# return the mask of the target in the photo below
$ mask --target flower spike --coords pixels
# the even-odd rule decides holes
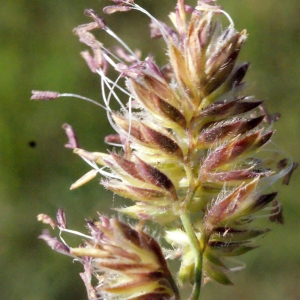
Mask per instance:
[[[267,189],[281,177],[286,185],[297,166],[270,142],[275,131],[270,126],[279,118],[278,114],[270,115],[265,108],[263,102],[246,94],[244,79],[250,63],[238,63],[239,54],[247,38],[246,30],[239,31],[235,29],[233,19],[213,0],[198,0],[195,7],[186,4],[184,0],[178,0],[174,11],[169,15],[172,26],[158,20],[132,0],[112,0],[113,4],[104,8],[106,14],[136,10],[145,14],[150,20],[150,33],[152,38],[162,38],[166,44],[167,61],[163,68],[159,66],[152,55],[144,58],[139,50],[133,50],[109,28],[103,18],[90,8],[84,12],[93,22],[75,27],[74,32],[90,50],[81,53],[91,71],[100,76],[103,105],[91,99],[75,95],[33,91],[32,100],[50,100],[65,96],[75,96],[105,109],[108,120],[115,132],[105,137],[105,142],[115,148],[105,153],[88,151],[81,148],[74,131],[70,125],[63,125],[69,140],[66,145],[91,166],[91,170],[72,185],[71,189],[78,188],[100,173],[102,186],[120,196],[131,200],[127,206],[112,209],[139,221],[138,226],[131,226],[114,217],[110,218],[100,215],[100,221],[87,221],[90,236],[66,229],[66,217],[61,209],[55,221],[43,213],[38,216],[39,220],[55,228],[84,237],[85,241],[82,246],[73,248],[44,232],[41,237],[54,250],[72,256],[85,266],[81,277],[85,284],[90,299],[171,299],[176,300],[180,298],[178,287],[189,281],[192,286],[190,300],[199,300],[201,286],[209,280],[231,286],[230,272],[242,269],[243,265],[231,267],[230,259],[257,248],[256,239],[270,230],[257,226],[255,220],[262,218],[283,224],[282,208],[275,191]],[[167,245],[165,249],[142,227],[147,221],[158,225]],[[93,30],[100,30],[114,38],[118,45],[107,49],[93,34]],[[180,259],[178,277],[175,282],[167,265],[167,259]],[[115,78],[108,78],[110,66],[116,73]],[[119,110],[113,110],[112,100],[120,106]],[[220,21],[221,14],[226,17],[227,26]],[[97,280],[97,284],[91,279],[94,275]]]

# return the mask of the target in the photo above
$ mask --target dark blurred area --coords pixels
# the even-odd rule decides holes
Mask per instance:
[[[89,103],[74,99],[63,98],[47,102],[30,101],[31,89],[75,93],[101,101],[99,78],[90,72],[79,53],[86,48],[71,31],[79,24],[91,22],[82,12],[88,7],[100,12],[107,1],[85,0],[61,1],[55,0],[5,1],[1,4],[0,21],[0,83],[1,89],[0,112],[0,235],[1,239],[0,254],[0,299],[45,300],[87,299],[85,289],[78,274],[82,269],[81,264],[54,252],[42,241],[37,238],[46,225],[37,222],[36,217],[39,213],[46,213],[54,217],[58,207],[64,207],[70,228],[85,232],[85,218],[97,218],[97,210],[109,214],[109,208],[119,206],[118,199],[101,187],[98,179],[74,191],[69,190],[70,185],[91,168],[63,145],[68,141],[61,126],[65,123],[72,124],[84,149],[95,151],[105,151],[109,147],[103,143],[104,136],[112,132],[104,111]],[[240,57],[240,61],[251,61],[251,67],[246,78],[250,93],[265,101],[265,105],[271,113],[280,112],[282,117],[275,125],[276,131],[273,142],[299,162],[300,158],[300,8],[299,0],[280,1],[274,0],[220,0],[219,4],[231,15],[238,30],[247,29],[249,37]],[[280,190],[279,196],[284,208],[285,226],[270,224],[272,232],[259,241],[260,248],[240,258],[247,266],[244,270],[233,275],[234,287],[224,287],[211,283],[204,287],[201,299],[286,300],[300,299],[300,184],[300,170],[293,174],[290,186],[276,185]],[[148,18],[138,12],[105,16],[109,26],[133,48],[142,48],[144,58],[150,51],[159,64],[164,64],[166,47],[159,40],[149,44]],[[168,22],[167,14],[174,8],[176,0],[136,0],[158,18]],[[105,44],[114,45],[101,31],[98,36]],[[187,1],[192,5],[197,1]]]

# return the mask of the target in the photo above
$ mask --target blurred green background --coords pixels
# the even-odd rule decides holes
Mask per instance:
[[[74,99],[63,98],[50,102],[39,102],[29,101],[31,89],[77,93],[101,101],[98,77],[90,72],[78,53],[85,48],[72,33],[74,26],[91,21],[83,14],[84,8],[93,8],[100,12],[106,2],[93,0],[31,0],[2,1],[0,15],[0,85],[1,89],[0,116],[0,299],[47,300],[87,299],[85,289],[78,274],[81,270],[81,265],[52,251],[37,237],[46,226],[36,221],[36,215],[42,212],[55,216],[58,207],[65,207],[70,228],[85,231],[84,218],[96,218],[96,211],[107,212],[110,206],[117,206],[112,195],[101,188],[96,180],[77,190],[70,192],[69,187],[75,180],[88,171],[89,167],[69,150],[62,147],[67,140],[61,126],[65,121],[74,127],[84,148],[93,151],[105,151],[107,147],[103,143],[103,137],[111,131],[103,111],[88,103]],[[238,30],[247,29],[249,37],[240,57],[240,61],[251,61],[251,66],[246,79],[250,84],[250,92],[264,101],[270,112],[281,112],[282,118],[275,124],[276,132],[274,142],[291,155],[295,161],[300,161],[300,33],[300,0],[219,0],[220,4],[231,14]],[[261,247],[240,258],[247,264],[247,269],[233,275],[234,287],[225,287],[215,284],[208,284],[203,291],[202,300],[242,299],[247,300],[289,300],[300,299],[300,187],[300,171],[294,174],[290,187],[280,186],[280,199],[284,206],[285,226],[270,225],[273,231],[260,241]],[[162,46],[156,57],[157,61],[163,63],[165,47],[157,41],[149,45],[148,19],[136,12],[105,17],[108,23],[130,46],[143,49],[144,56],[149,52],[156,53],[156,48]],[[160,19],[166,20],[168,12],[174,7],[175,0],[143,0],[138,2]],[[111,44],[101,32],[101,39]],[[35,143],[35,147],[30,146],[31,141]]]

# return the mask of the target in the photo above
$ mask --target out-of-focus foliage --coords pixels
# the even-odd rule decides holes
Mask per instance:
[[[0,299],[49,300],[87,299],[84,287],[78,274],[81,270],[81,265],[72,262],[70,258],[55,254],[37,237],[45,226],[36,221],[36,215],[41,212],[54,215],[58,207],[64,207],[71,227],[81,231],[85,223],[84,218],[97,218],[97,210],[108,214],[110,206],[118,206],[118,200],[99,186],[97,180],[71,193],[67,187],[90,168],[63,146],[67,139],[60,125],[66,122],[71,124],[77,132],[82,146],[87,149],[103,151],[108,147],[103,144],[103,137],[111,131],[104,112],[90,104],[72,99],[60,99],[49,102],[29,102],[30,90],[35,89],[77,93],[101,101],[98,77],[89,71],[79,54],[85,47],[78,42],[77,37],[72,35],[72,29],[79,24],[91,21],[82,13],[85,8],[93,8],[100,12],[106,1],[86,0],[60,1],[38,0],[30,1],[21,0],[17,1],[5,1],[1,4],[0,31],[0,85],[1,89],[0,112],[0,235],[1,239],[0,256]],[[276,132],[274,140],[280,148],[289,153],[296,161],[300,161],[300,55],[300,19],[298,15],[300,4],[298,0],[279,1],[273,0],[219,0],[220,4],[231,14],[239,31],[245,27],[250,35],[239,60],[251,61],[252,66],[246,79],[250,84],[249,91],[264,101],[270,112],[281,112],[282,118],[275,125]],[[234,277],[235,286],[227,288],[210,284],[204,288],[202,298],[206,300],[219,299],[233,299],[256,300],[260,299],[285,300],[299,299],[300,261],[299,219],[300,171],[294,174],[289,187],[281,186],[280,199],[284,207],[285,226],[270,226],[274,230],[267,236],[261,248],[244,256],[248,268]],[[157,47],[160,51],[156,58],[159,63],[164,63],[164,49],[160,40],[149,45],[148,19],[136,12],[105,17],[108,23],[131,47],[142,48],[145,56],[148,52],[155,54]],[[174,5],[176,0],[152,1],[137,1],[158,18],[166,20],[167,15]],[[109,44],[114,45],[102,32],[100,36]],[[187,3],[195,4],[194,0]]]

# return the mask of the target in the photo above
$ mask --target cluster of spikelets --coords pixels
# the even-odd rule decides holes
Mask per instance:
[[[267,193],[266,189],[277,180],[289,172],[292,164],[268,146],[273,133],[261,102],[243,94],[243,79],[248,68],[248,63],[236,64],[238,55],[247,36],[245,31],[236,31],[230,18],[221,8],[206,1],[198,1],[196,8],[185,5],[184,0],[179,0],[174,13],[170,14],[173,28],[157,20],[132,1],[113,1],[115,5],[104,8],[105,14],[138,9],[151,17],[151,37],[165,39],[169,63],[161,69],[150,56],[143,60],[110,30],[102,18],[91,9],[85,12],[94,22],[76,27],[74,33],[92,49],[92,55],[87,51],[81,53],[91,70],[100,75],[102,91],[108,118],[116,133],[107,137],[106,142],[122,149],[107,153],[89,152],[78,147],[75,135],[70,126],[64,125],[70,140],[68,146],[92,166],[93,170],[72,185],[75,189],[100,173],[105,178],[100,182],[104,187],[121,196],[132,200],[134,205],[117,209],[121,213],[139,220],[149,220],[162,225],[166,240],[174,250],[166,251],[168,258],[181,257],[181,264],[177,280],[179,286],[189,280],[194,286],[192,299],[197,299],[197,290],[202,283],[211,280],[224,284],[231,284],[228,274],[231,269],[226,260],[255,248],[254,238],[269,231],[251,226],[254,220],[261,217],[268,217],[274,221],[282,222],[281,206],[277,200],[275,192]],[[91,299],[179,299],[179,294],[159,245],[153,238],[143,231],[141,221],[135,228],[117,220],[100,216],[100,221],[87,223],[90,234],[81,248],[70,248],[45,232],[41,237],[54,249],[77,258],[83,263],[85,272],[81,274]],[[90,32],[95,29],[102,29],[114,37],[122,45],[113,53],[105,48]],[[59,211],[57,223],[45,215],[40,215],[39,219],[66,232],[64,212]],[[67,95],[51,92],[34,92],[32,99],[52,99]],[[107,68],[110,63],[120,75],[115,82],[106,77]],[[111,98],[117,99],[122,107],[119,112],[112,111],[109,106]],[[230,24],[224,31],[217,17],[227,15]],[[127,105],[123,105],[119,100],[119,90],[129,97]],[[117,83],[121,78],[125,78],[126,90]],[[92,275],[96,276],[99,284],[92,286]]]
[[[89,299],[179,299],[178,291],[160,247],[156,240],[144,232],[138,225],[135,229],[115,218],[108,218],[100,214],[100,221],[86,221],[90,232],[90,236],[76,233],[85,238],[85,244],[77,248],[71,248],[52,237],[47,230],[40,237],[46,241],[52,248],[58,252],[71,256],[82,263],[84,267],[84,272],[80,274],[81,277],[86,286]],[[66,229],[66,218],[63,210],[59,209],[57,215],[57,221],[52,220],[49,216],[42,214],[38,216],[39,221],[50,224],[54,229],[57,225],[61,231],[74,232]],[[95,276],[98,281],[96,288],[92,284],[92,276]],[[105,276],[100,274],[104,272]]]

